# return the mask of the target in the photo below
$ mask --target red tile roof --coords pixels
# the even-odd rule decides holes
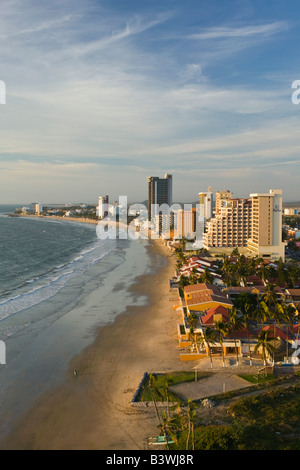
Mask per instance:
[[[205,315],[201,317],[201,320],[204,325],[209,325],[214,324],[214,315],[217,314],[221,314],[222,316],[222,320],[223,322],[227,322],[229,320],[229,316],[227,310],[227,308],[221,305],[215,307],[208,310]]]

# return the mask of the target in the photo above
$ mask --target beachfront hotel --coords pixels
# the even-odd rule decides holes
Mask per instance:
[[[281,258],[284,262],[285,256],[285,245],[282,241],[282,190],[271,190],[267,193],[256,193],[250,195],[252,203],[252,233],[247,245],[251,255],[260,257],[267,259],[275,260]]]
[[[204,236],[204,247],[213,251],[222,251],[231,250],[237,246],[245,254],[249,256],[258,256],[265,259],[276,260],[280,258],[284,261],[285,257],[285,245],[282,241],[282,190],[270,190],[268,194],[262,193],[250,194],[250,198],[233,198],[231,193],[229,190],[216,193],[216,199],[215,216],[207,223],[207,230]]]
[[[228,197],[232,194],[226,192],[224,199],[219,193],[217,198],[216,213],[215,217],[210,220],[207,225],[207,230],[204,236],[204,246],[209,249],[214,248],[229,248],[233,249],[235,247],[243,248],[247,247],[247,243],[252,233],[252,207],[250,199],[241,199]]]

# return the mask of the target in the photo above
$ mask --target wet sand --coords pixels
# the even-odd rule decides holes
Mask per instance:
[[[22,418],[14,430],[1,444],[2,449],[27,450],[135,450],[146,449],[148,438],[158,433],[154,410],[150,408],[136,408],[131,406],[131,401],[144,373],[191,369],[191,365],[180,362],[178,348],[176,326],[179,314],[172,308],[175,302],[174,295],[169,290],[169,279],[173,276],[175,259],[161,241],[151,241],[148,248],[155,263],[157,257],[157,274],[147,274],[139,277],[131,288],[132,294],[148,296],[148,304],[144,306],[131,306],[112,323],[100,328],[95,341],[80,354],[72,359],[64,384],[42,395]],[[73,371],[75,367],[78,371],[78,375],[74,376]],[[167,264],[161,262],[163,256]]]

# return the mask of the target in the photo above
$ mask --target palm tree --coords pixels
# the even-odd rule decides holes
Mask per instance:
[[[241,255],[238,259],[238,260],[236,264],[237,272],[237,276],[239,285],[244,286],[245,286],[247,278],[249,274],[248,266],[244,255]]]
[[[161,428],[164,436],[165,437],[166,445],[167,450],[169,450],[168,438],[167,429],[168,422],[168,418],[165,412],[163,412],[162,415],[162,421],[160,425]]]
[[[191,434],[192,436],[192,450],[196,449],[195,448],[194,429],[194,425],[195,419],[197,415],[195,410],[196,406],[194,402],[190,399],[188,401],[187,417],[188,431],[188,432],[186,444],[186,450],[190,449],[189,448],[189,442]]]
[[[258,338],[258,342],[254,348],[254,352],[256,352],[261,348],[262,353],[262,357],[265,367],[267,364],[267,355],[271,356],[272,355],[273,355],[275,351],[275,347],[273,346],[272,342],[274,342],[274,338],[273,337],[269,337],[269,332],[266,330],[262,330]],[[267,371],[265,371],[265,375],[267,375]]]
[[[185,275],[181,275],[180,277],[179,284],[182,289],[186,286],[189,285],[189,281],[187,277]]]
[[[296,309],[295,308],[292,304],[287,305],[278,303],[274,312],[274,320],[282,327],[284,323],[286,326],[286,355],[288,358],[288,341],[289,329],[291,325],[293,325],[295,318]]]
[[[272,313],[269,308],[267,304],[263,301],[262,300],[259,304],[259,305],[257,313],[258,319],[261,323],[261,327],[263,328],[263,324],[272,316]]]
[[[154,374],[150,373],[149,376],[148,384],[148,388],[150,391],[155,409],[156,416],[158,421],[158,425],[161,426],[161,422],[158,411],[157,406],[156,399],[156,395],[161,396],[161,394],[159,390],[155,385],[155,380],[156,382],[157,378],[156,374]]]
[[[208,349],[208,354],[210,358],[211,366],[211,368],[213,368],[213,364],[211,352],[211,345],[216,343],[217,338],[215,329],[214,329],[210,327],[206,327],[202,332],[202,337],[205,342],[206,342]]]
[[[277,302],[277,299],[275,290],[276,286],[273,284],[268,283],[266,286],[266,291],[262,298],[265,303],[267,304],[270,309],[276,306]]]
[[[300,268],[297,262],[297,261],[294,260],[290,266],[288,268],[287,274],[290,285],[294,288],[297,282],[299,282],[300,278]]]
[[[282,258],[281,258],[276,262],[277,266],[277,283],[280,285],[285,285],[286,283],[286,274],[284,264]]]
[[[226,324],[224,322],[220,321],[214,321],[215,329],[217,333],[218,340],[221,346],[223,366],[225,366],[224,351],[223,344],[223,340],[226,335],[228,332],[228,328]]]
[[[261,259],[260,262],[260,269],[258,273],[262,280],[265,285],[268,278],[268,267],[265,263],[263,259]]]
[[[236,355],[236,365],[239,365],[238,352],[237,344],[236,339],[236,333],[237,333],[241,330],[243,325],[242,320],[242,319],[238,310],[234,307],[230,308],[232,309],[227,309],[227,311],[229,315],[229,327],[228,327],[230,332],[234,333],[234,339]]]
[[[190,333],[192,337],[192,341],[194,344],[195,340],[195,330],[198,320],[198,318],[196,314],[192,312],[191,311],[188,318],[190,329]]]
[[[172,377],[168,376],[166,376],[164,382],[164,394],[166,399],[167,405],[167,415],[168,419],[170,419],[169,404],[169,390],[170,384],[172,381]]]
[[[197,283],[198,281],[198,273],[195,267],[194,267],[191,272],[189,278],[189,284],[192,285]]]
[[[211,273],[208,268],[205,268],[203,274],[200,275],[200,279],[199,280],[204,283],[212,283],[214,278],[213,277]]]
[[[163,412],[162,415],[162,421],[161,428],[165,437],[167,449],[169,448],[169,441],[170,443],[169,437],[177,443],[178,443],[178,440],[177,435],[179,431],[182,431],[182,426],[180,414],[176,413],[170,417],[169,418],[165,412]]]
[[[250,329],[253,321],[255,317],[255,313],[257,313],[257,309],[252,306],[251,304],[246,302],[244,306],[243,319],[244,323],[244,327],[245,327],[247,331],[248,349],[250,366],[252,365],[252,361],[250,343]]]
[[[230,261],[229,258],[225,257],[224,260],[223,265],[221,269],[225,279],[225,283],[230,286],[231,284],[232,286],[232,266],[233,266]]]

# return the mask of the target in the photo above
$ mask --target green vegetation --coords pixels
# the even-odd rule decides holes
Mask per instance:
[[[259,383],[263,383],[276,380],[274,375],[272,374],[266,374],[268,375],[260,374],[239,374],[239,378],[240,377],[249,382],[255,384]]]
[[[211,409],[209,417],[205,422],[200,412],[194,422],[193,445],[196,450],[300,450],[300,385],[298,381],[296,384],[285,387],[273,388],[263,393],[244,396],[224,407],[222,413],[218,410],[218,425],[216,425],[214,409]],[[172,444],[172,449],[186,449],[188,431],[184,428],[178,438],[177,444]],[[192,449],[192,443],[189,439],[189,449]]]
[[[181,383],[186,382],[190,382],[195,380],[195,372],[188,372],[182,371],[174,373],[166,374],[152,374],[148,375],[142,384],[139,393],[137,397],[137,401],[147,401],[168,402],[166,401],[175,402],[181,402],[182,400],[174,393],[169,390],[169,387]],[[198,372],[197,377],[197,381],[212,374],[203,372]],[[151,379],[153,383],[151,385]]]

